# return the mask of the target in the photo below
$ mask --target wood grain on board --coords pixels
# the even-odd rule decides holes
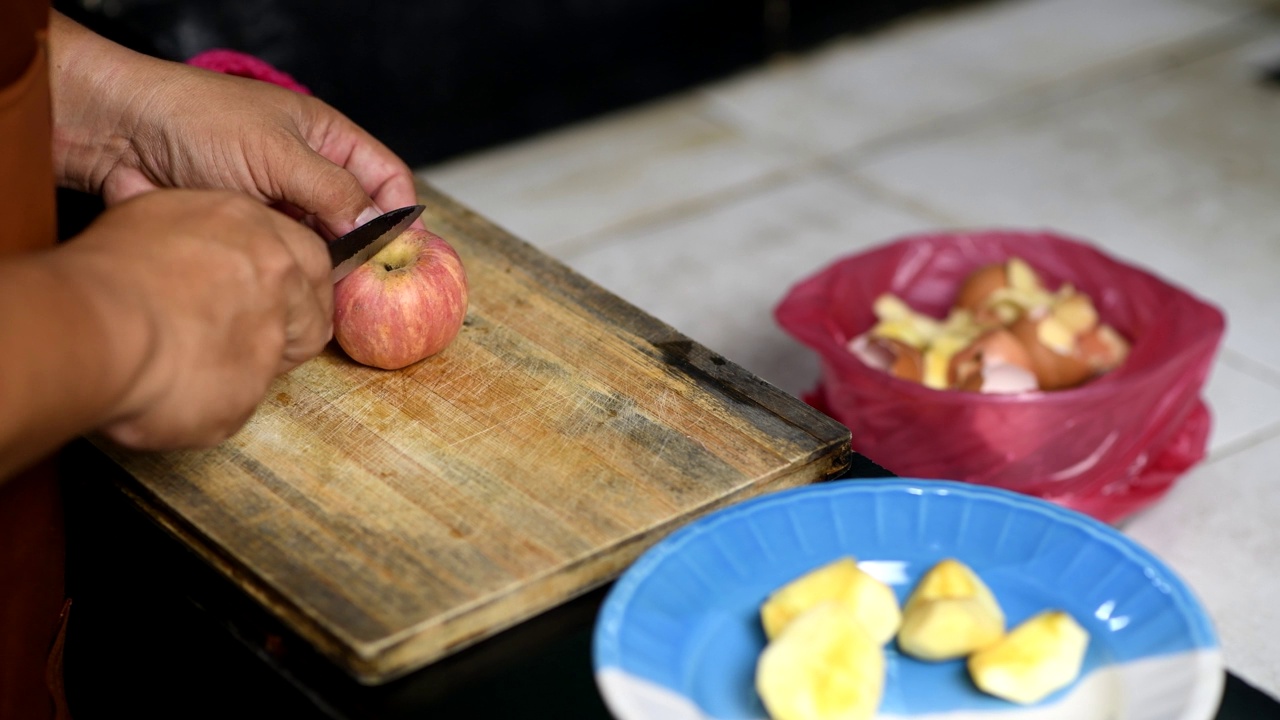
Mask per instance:
[[[355,365],[335,346],[279,379],[245,429],[213,450],[155,454],[100,447],[130,475],[124,490],[151,516],[351,675],[370,685],[396,678],[612,579],[649,546],[694,517],[761,492],[828,479],[850,462],[847,429],[620,299],[427,186],[420,186],[426,226],[449,240],[463,257],[472,290],[467,322],[456,341],[440,354],[401,371],[381,371]]]

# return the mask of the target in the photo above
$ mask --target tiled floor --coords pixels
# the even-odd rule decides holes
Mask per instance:
[[[1280,9],[1261,0],[1004,0],[915,18],[652,104],[420,171],[429,182],[661,319],[791,393],[806,391],[816,379],[817,361],[776,327],[771,310],[792,284],[838,257],[909,232],[959,226],[1047,227],[1085,238],[1214,302],[1228,315],[1228,335],[1205,393],[1215,417],[1210,458],[1183,478],[1167,497],[1126,525],[1126,532],[1155,550],[1192,584],[1215,618],[1231,669],[1276,696],[1280,691],[1280,551],[1280,479],[1280,259],[1280,85],[1262,81],[1266,69],[1280,66]]]

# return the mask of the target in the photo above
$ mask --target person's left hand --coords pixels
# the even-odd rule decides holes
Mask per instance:
[[[55,169],[62,185],[100,194],[109,205],[159,187],[238,190],[279,208],[332,239],[385,211],[417,203],[411,170],[393,152],[325,102],[260,81],[234,77],[144,56],[114,44],[54,13],[50,33],[55,136]]]

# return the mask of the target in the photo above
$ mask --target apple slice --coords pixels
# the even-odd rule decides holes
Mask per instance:
[[[1049,610],[1033,616],[1015,628],[999,642],[970,656],[967,664],[971,676],[977,686],[985,692],[1009,701],[1021,704],[1032,704],[1073,682],[1079,675],[1089,640],[1088,632],[1069,614],[1060,610]]]
[[[805,574],[772,593],[761,607],[761,619],[767,639],[774,639],[797,617],[812,607],[825,602],[834,601],[840,604],[850,616],[863,625],[871,639],[882,645],[888,642],[898,630],[901,620],[901,614],[894,591],[883,583],[859,568],[853,557],[842,557]]]
[[[959,658],[994,644],[1004,635],[1005,617],[992,592],[968,566],[955,559],[948,558],[939,562],[922,577],[904,605],[902,621],[897,640],[899,648],[906,654],[921,660],[938,661]]]
[[[873,639],[844,603],[832,600],[817,604],[799,615],[764,649],[757,662],[755,681],[757,691],[772,720],[869,720],[875,717],[882,698],[885,679],[885,664],[882,644]]]

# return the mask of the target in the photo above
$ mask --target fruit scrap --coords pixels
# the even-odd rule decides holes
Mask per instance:
[[[1060,610],[1049,610],[1033,616],[1015,628],[999,642],[970,656],[967,664],[971,677],[979,688],[992,695],[1020,704],[1031,704],[1068,685],[1079,675],[1089,640],[1087,632],[1067,613]]]
[[[940,321],[913,310],[894,294],[885,294],[876,299],[874,306],[877,322],[869,331],[856,337],[848,343],[848,349],[868,366],[888,372],[897,377],[938,389],[947,389],[951,357],[967,346],[983,332],[982,328],[976,324],[968,310],[954,309],[945,320]]]
[[[1002,327],[985,332],[967,347],[954,355],[948,367],[948,381],[951,387],[962,390],[992,393],[1014,393],[1037,389],[1038,385],[1029,354],[1017,337]]]
[[[1035,269],[1015,256],[1005,262],[981,267],[966,276],[944,321],[916,312],[894,294],[884,294],[873,303],[877,324],[849,342],[848,349],[868,366],[935,389],[1006,393],[1070,388],[1117,367],[1128,357],[1129,341],[1100,319],[1091,299],[1068,283],[1050,292]]]
[[[958,293],[954,304],[971,312],[985,325],[1007,326],[1022,315],[1041,315],[1059,300],[1076,292],[1072,286],[1066,284],[1055,293],[1046,288],[1039,273],[1021,258],[1012,257],[1003,263],[992,264],[978,268],[967,276]]]

